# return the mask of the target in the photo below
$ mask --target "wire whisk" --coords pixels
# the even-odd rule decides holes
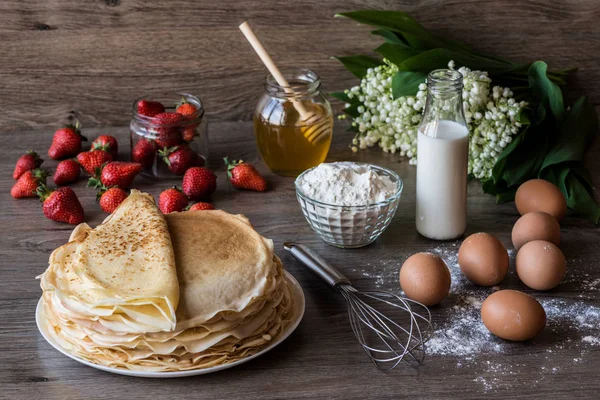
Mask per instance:
[[[373,362],[377,368],[383,371],[390,371],[403,361],[419,366],[423,361],[425,356],[425,344],[431,334],[431,314],[428,308],[420,303],[386,291],[372,291],[362,292],[353,287],[350,280],[330,265],[307,246],[291,242],[285,242],[284,248],[322,278],[342,295],[347,301],[350,324],[355,335],[365,352]],[[402,323],[390,317],[398,313],[398,309],[402,311]]]

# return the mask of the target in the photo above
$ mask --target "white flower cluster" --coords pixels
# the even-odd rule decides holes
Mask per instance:
[[[392,93],[392,78],[398,71],[397,67],[386,59],[384,64],[378,67],[369,69],[366,76],[361,80],[360,85],[344,91],[350,99],[357,99],[361,104],[358,108],[359,116],[353,119],[352,124],[359,132],[352,142],[352,150],[357,151],[377,144],[386,152],[399,153],[409,159],[409,163],[415,165],[417,161],[417,130],[423,114],[428,89],[424,83],[420,85],[415,96],[404,96],[394,100]],[[465,117],[470,130],[469,147],[469,173],[480,179],[491,176],[492,169],[500,153],[518,132],[521,126],[516,120],[517,116],[526,103],[515,101],[509,88],[493,87],[490,92],[491,80],[486,72],[471,70],[463,66],[458,71],[463,75],[463,105]],[[454,69],[454,62],[450,61],[449,68]]]

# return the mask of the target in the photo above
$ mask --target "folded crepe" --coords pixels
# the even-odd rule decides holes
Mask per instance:
[[[149,371],[177,371],[207,367],[232,362],[256,353],[281,334],[293,317],[293,301],[281,262],[274,253],[272,241],[258,235],[246,217],[218,211],[191,211],[165,215],[167,231],[161,228],[160,234],[168,237],[174,254],[179,294],[175,317],[176,323],[170,330],[158,331],[152,328],[153,321],[132,312],[93,317],[90,313],[99,310],[77,310],[61,296],[44,293],[44,308],[49,332],[61,346],[73,354],[95,363],[112,367]],[[72,235],[73,242],[67,244],[53,258],[66,260],[50,264],[64,267],[59,272],[75,268],[74,264],[83,258],[65,256],[74,253],[79,243],[93,236],[94,231],[86,225],[76,229]],[[155,279],[143,275],[133,277],[125,286],[138,288],[138,279]],[[140,214],[132,213],[127,224],[137,226]],[[136,192],[135,203],[144,199]],[[82,285],[72,288],[72,292],[83,289]],[[115,275],[115,280],[124,279],[128,277]],[[112,217],[103,224],[108,224],[116,217]],[[122,205],[113,215],[120,214]]]
[[[174,253],[165,218],[155,204],[152,196],[133,190],[129,197],[100,225],[94,229],[83,223],[73,231],[70,242],[54,251],[50,258],[50,265],[40,280],[46,301],[56,305],[65,319],[88,321],[116,332],[141,333],[174,330],[176,322],[175,311],[179,303],[179,288]]]

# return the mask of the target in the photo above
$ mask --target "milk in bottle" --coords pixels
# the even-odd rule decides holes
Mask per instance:
[[[462,105],[462,75],[456,70],[435,70],[429,74],[427,81],[428,95],[423,118],[419,128],[417,144],[416,218],[416,229],[422,235],[432,239],[443,240],[456,238],[464,234],[467,222],[467,175],[468,153],[468,130],[464,117]]]

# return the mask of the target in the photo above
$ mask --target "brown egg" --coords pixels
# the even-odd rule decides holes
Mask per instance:
[[[523,283],[529,287],[536,290],[548,290],[554,288],[561,282],[565,275],[566,271],[566,260],[562,252],[557,246],[550,242],[542,240],[536,240],[527,243],[521,247],[516,256],[516,272]]]
[[[522,216],[530,212],[539,211],[545,212],[553,216],[559,221],[564,217],[567,207],[566,201],[564,196],[558,187],[548,181],[540,179],[532,179],[522,184],[518,189],[515,196],[515,202],[517,209]]]
[[[400,270],[400,284],[407,297],[411,299],[419,302],[427,306],[431,306],[439,303],[446,298],[449,292],[451,281],[450,273],[446,265],[442,259],[430,253],[417,253],[408,258],[403,264]]]
[[[484,324],[491,333],[503,339],[514,341],[523,341],[532,339],[540,333],[546,324],[546,314],[540,303],[532,297],[522,292],[514,290],[502,290],[494,293],[487,297],[483,303],[481,309],[481,317]]]
[[[560,226],[557,220],[552,216],[544,212],[531,212],[522,216],[515,224],[512,231],[512,242],[516,250],[518,250],[526,243],[535,240],[546,240],[558,246],[560,243]]]
[[[458,253],[458,259],[459,265],[464,275],[472,282],[478,285],[485,286],[492,286],[501,282],[505,277],[507,273],[509,265],[509,259],[507,251],[505,247],[498,239],[491,235],[486,233],[476,233],[466,238],[463,242]]]

